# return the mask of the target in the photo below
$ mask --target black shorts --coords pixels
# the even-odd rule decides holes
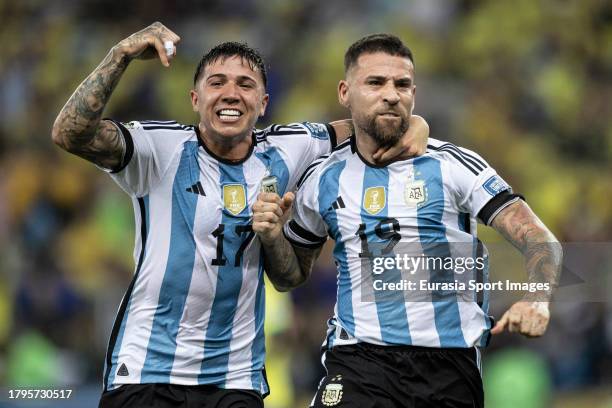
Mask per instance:
[[[172,408],[177,407],[194,408],[264,408],[262,396],[255,391],[247,390],[223,389],[207,385],[196,385],[192,386],[168,384],[125,384],[116,389],[103,392],[98,408]]]
[[[484,406],[484,395],[479,365],[479,353],[475,348],[465,349],[447,349],[406,346],[392,347],[363,344],[338,346],[324,353],[324,365],[328,373],[322,380],[310,407],[320,408],[335,407],[384,408],[459,407],[480,408]]]

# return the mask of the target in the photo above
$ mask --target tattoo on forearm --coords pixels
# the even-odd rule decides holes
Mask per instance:
[[[322,250],[322,246],[314,249],[304,248],[293,246],[293,248],[299,263],[302,271],[306,271],[306,278],[309,276],[314,264]]]
[[[561,245],[554,236],[523,201],[519,201],[510,205],[499,213],[493,221],[492,226],[524,254],[529,281],[536,283],[549,283],[551,290],[544,295],[545,298],[540,300],[549,300],[551,294],[558,284],[561,270],[563,253]]]
[[[119,131],[114,124],[100,122],[103,111],[111,95],[128,64],[128,59],[116,57],[111,50],[99,66],[82,82],[63,108],[58,117],[53,130],[58,132],[58,138],[65,149],[86,159],[107,168],[113,168],[119,165],[125,151],[125,144]]]
[[[264,266],[269,278],[277,289],[286,291],[296,287],[303,283],[308,277],[314,263],[321,249],[306,249],[293,247],[283,236],[272,245],[262,244],[265,253],[264,260]]]

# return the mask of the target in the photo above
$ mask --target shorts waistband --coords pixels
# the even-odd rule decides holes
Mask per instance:
[[[412,352],[435,353],[439,352],[442,353],[455,353],[473,355],[476,353],[476,347],[462,348],[449,348],[431,347],[407,345],[380,345],[369,343],[361,342],[350,345],[339,345],[332,347],[339,349],[348,350],[352,348],[356,350],[376,350],[394,352]]]

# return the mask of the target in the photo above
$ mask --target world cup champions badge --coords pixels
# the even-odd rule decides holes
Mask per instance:
[[[267,176],[263,178],[261,185],[261,192],[270,193],[274,193],[279,194],[278,187],[277,178],[274,176]]]

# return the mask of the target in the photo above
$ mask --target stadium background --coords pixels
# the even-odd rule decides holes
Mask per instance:
[[[260,125],[298,120],[327,121],[347,117],[336,101],[336,85],[342,74],[342,54],[349,44],[371,32],[393,32],[411,47],[416,57],[417,112],[429,120],[432,137],[446,139],[480,152],[521,193],[561,241],[607,241],[612,234],[612,105],[612,2],[601,0],[552,0],[476,1],[472,0],[372,1],[319,1],[251,0],[166,2],[161,0],[121,2],[104,1],[0,0],[0,278],[0,381],[2,406],[47,406],[9,403],[6,399],[7,387],[44,386],[74,389],[73,399],[52,406],[94,406],[99,392],[104,353],[116,309],[132,275],[133,217],[129,200],[111,180],[91,165],[52,146],[50,131],[54,118],[75,87],[96,66],[115,42],[159,19],[183,38],[170,70],[153,61],[132,63],[119,85],[105,114],[119,119],[172,119],[195,124],[188,97],[194,69],[203,52],[220,41],[245,40],[265,54],[270,72],[270,109]],[[495,338],[484,357],[484,375],[488,407],[612,407],[612,303],[565,302],[555,305],[548,334],[542,339],[527,340],[511,334]],[[265,407],[305,407],[321,375],[318,350],[335,295],[335,276],[330,262],[321,262],[308,285],[289,295],[278,295],[268,286],[268,372],[273,391]],[[500,241],[499,235],[483,229],[484,242]],[[506,305],[497,305],[493,311],[498,319]]]

